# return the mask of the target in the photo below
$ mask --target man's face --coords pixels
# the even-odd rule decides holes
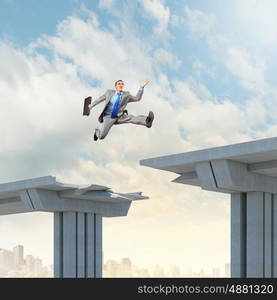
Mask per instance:
[[[118,81],[120,82],[117,82],[115,88],[117,89],[115,90],[119,92],[123,90],[124,86],[124,82],[122,81]]]

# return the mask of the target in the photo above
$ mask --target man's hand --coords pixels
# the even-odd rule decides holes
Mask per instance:
[[[88,107],[89,110],[91,110],[93,106],[91,105],[93,104],[89,104]]]
[[[143,88],[151,81],[148,80],[146,80],[140,84],[140,87]]]

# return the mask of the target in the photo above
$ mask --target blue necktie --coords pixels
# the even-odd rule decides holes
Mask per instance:
[[[117,93],[116,96],[117,94],[117,98],[113,107],[111,115],[112,118],[116,118],[117,116],[117,115],[119,108],[120,101],[121,97],[121,93]]]

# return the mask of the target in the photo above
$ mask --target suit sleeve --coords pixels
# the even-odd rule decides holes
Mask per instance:
[[[94,101],[92,103],[92,107],[93,107],[104,101],[105,101],[107,92],[101,96]]]
[[[137,96],[129,95],[128,98],[128,102],[136,102],[141,100],[144,90],[143,88],[140,88],[136,95]]]

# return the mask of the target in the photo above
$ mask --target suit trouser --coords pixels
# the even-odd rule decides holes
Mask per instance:
[[[147,116],[141,115],[136,116],[130,115],[125,115],[125,114],[117,118],[111,118],[110,114],[103,117],[103,121],[101,129],[97,128],[96,129],[95,131],[98,138],[100,139],[104,139],[113,125],[125,124],[129,123],[146,126],[146,120]]]

